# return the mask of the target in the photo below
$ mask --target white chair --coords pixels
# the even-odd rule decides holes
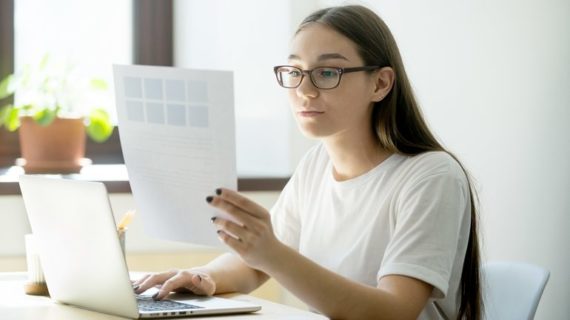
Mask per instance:
[[[482,288],[484,303],[486,320],[518,320],[533,319],[542,294],[549,278],[550,272],[543,268],[525,263],[515,262],[487,262],[482,269]]]

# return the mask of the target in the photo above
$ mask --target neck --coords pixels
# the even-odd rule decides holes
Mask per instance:
[[[336,181],[342,181],[357,177],[371,170],[389,157],[391,153],[383,149],[379,144],[378,140],[372,132],[368,134],[338,134],[332,137],[327,138],[324,142],[325,146],[333,164],[333,175]]]

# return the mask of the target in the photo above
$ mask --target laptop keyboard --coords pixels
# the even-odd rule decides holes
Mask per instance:
[[[186,303],[181,303],[169,300],[164,300],[154,301],[151,297],[145,296],[137,296],[137,301],[139,310],[148,312],[153,311],[164,311],[179,310],[198,309],[202,307]]]

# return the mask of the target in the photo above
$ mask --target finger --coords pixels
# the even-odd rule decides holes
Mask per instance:
[[[135,293],[139,294],[147,290],[148,288],[144,290],[141,289],[142,284],[150,278],[153,274],[147,274],[145,275],[133,283],[133,289]]]
[[[218,188],[215,193],[221,198],[231,203],[237,207],[259,218],[266,217],[268,214],[266,209],[258,204],[237,192],[229,189],[223,188]]]
[[[252,225],[258,218],[240,208],[236,206],[232,203],[225,200],[218,196],[214,196],[210,202],[210,204],[219,209],[226,212],[236,219],[239,224],[243,226]]]
[[[151,274],[145,274],[140,278],[134,281],[132,281],[133,288],[135,288],[137,287],[143,282],[151,276]]]
[[[218,236],[220,240],[234,250],[239,254],[243,252],[244,246],[244,242],[241,241],[236,239],[222,230],[218,230]]]
[[[180,271],[175,275],[164,282],[162,286],[158,291],[152,298],[156,300],[161,300],[167,296],[172,292],[179,288],[186,288],[188,283],[190,283],[191,279],[191,274],[186,271]],[[187,288],[190,289],[192,288]]]
[[[179,293],[183,293],[181,292],[188,293],[201,294],[202,290],[201,288],[197,286],[193,283],[193,279],[196,275],[193,274],[189,276],[189,281],[184,283],[184,287],[175,288],[173,291]]]
[[[162,284],[170,278],[174,276],[178,272],[175,270],[171,270],[173,271],[162,272],[164,273],[153,274],[149,276],[143,281],[139,284],[137,289],[133,291],[138,294],[142,293],[152,287]]]
[[[197,289],[193,290],[192,290],[195,294],[202,295],[206,295],[210,296],[214,294],[216,286],[215,285],[214,281],[206,274],[198,273],[200,274],[194,274],[191,279],[193,286]]]
[[[243,241],[248,231],[244,227],[237,224],[232,221],[221,218],[217,218],[214,220],[214,224],[218,227],[218,230],[221,230],[228,234],[237,240]]]
[[[215,283],[208,274],[202,273],[195,273],[191,271],[181,271],[175,276],[166,281],[156,294],[152,298],[159,300],[163,299],[171,292],[191,292],[198,295],[213,295],[216,287]]]

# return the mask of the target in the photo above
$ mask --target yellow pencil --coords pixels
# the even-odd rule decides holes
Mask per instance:
[[[121,220],[118,225],[118,230],[121,231],[126,229],[126,228],[131,222],[135,214],[136,210],[131,210],[133,209],[129,210],[123,215],[123,216]]]

